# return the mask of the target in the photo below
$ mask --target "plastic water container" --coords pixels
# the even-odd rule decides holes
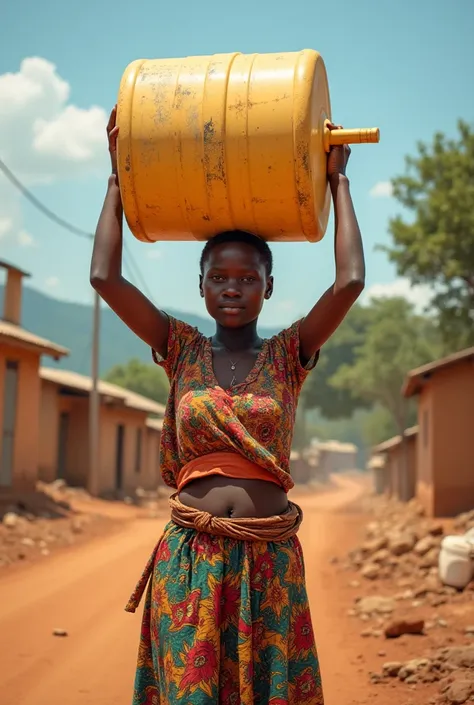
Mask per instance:
[[[118,173],[125,215],[132,233],[142,241],[209,239],[218,232],[242,228],[271,241],[320,241],[325,232],[330,209],[330,193],[327,182],[327,152],[332,144],[379,142],[378,128],[329,130],[326,120],[332,119],[327,76],[323,58],[314,49],[294,52],[244,55],[238,52],[205,56],[132,61],[123,74],[118,99]]]
[[[474,528],[470,528],[464,535],[464,537],[473,547],[473,551],[474,549]]]
[[[474,546],[465,536],[446,536],[441,543],[441,548],[439,558],[439,577],[443,584],[459,589],[464,589],[473,578],[474,566],[473,562]]]

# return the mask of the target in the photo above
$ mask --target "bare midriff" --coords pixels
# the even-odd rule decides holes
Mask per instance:
[[[207,455],[192,461],[183,467],[180,473],[178,483],[179,498],[183,504],[219,517],[231,517],[235,518],[252,517],[262,518],[284,513],[288,507],[287,495],[277,478],[269,472],[238,454],[221,452]]]

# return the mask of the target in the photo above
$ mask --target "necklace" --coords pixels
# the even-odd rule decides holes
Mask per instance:
[[[234,354],[225,346],[221,344],[221,349],[225,351],[229,357],[230,368],[232,372],[232,378],[230,383],[230,387],[236,386],[237,382],[235,373],[237,365],[240,361],[241,357],[237,358],[235,361],[230,357]]]
[[[239,359],[235,362],[234,362],[230,359],[229,358],[230,363],[230,367],[233,374],[232,375],[232,379],[230,385],[231,387],[235,386],[237,380],[235,374],[236,366],[240,360]]]

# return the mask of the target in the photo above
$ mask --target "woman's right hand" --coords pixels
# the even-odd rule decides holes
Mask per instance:
[[[112,174],[118,177],[117,168],[117,138],[119,129],[116,123],[117,106],[114,106],[111,112],[107,126],[107,132],[108,144],[109,152],[111,160]]]

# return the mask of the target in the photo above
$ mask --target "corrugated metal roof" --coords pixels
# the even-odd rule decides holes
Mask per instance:
[[[351,443],[345,443],[334,440],[328,440],[330,441],[321,442],[317,444],[318,450],[328,451],[332,452],[351,453],[357,452],[357,446]]]
[[[474,359],[474,347],[471,347],[432,362],[410,371],[407,376],[402,389],[402,394],[406,397],[410,397],[420,392],[424,382],[424,378],[435,372],[445,368],[451,367],[470,359]]]
[[[25,347],[32,347],[38,350],[42,354],[46,354],[56,358],[64,356],[69,354],[69,350],[48,340],[34,334],[19,326],[0,319],[0,342],[3,341],[12,345],[16,342],[18,346]]]
[[[40,372],[41,379],[69,388],[88,393],[92,392],[92,379],[88,377],[75,372],[57,368],[41,367]],[[100,379],[98,387],[101,395],[125,400],[126,390],[116,385],[111,384],[101,380]]]
[[[7,261],[2,259],[0,259],[0,267],[8,271],[16,272],[24,277],[30,277],[31,275],[27,272],[23,270]]]
[[[130,391],[111,383],[99,380],[98,386],[99,394],[104,397],[111,397],[120,401],[127,407],[163,417],[165,410],[165,406],[143,396]],[[92,392],[92,378],[67,370],[43,367],[40,370],[40,375],[43,380],[51,382],[55,384],[88,393]]]
[[[126,400],[126,405],[136,409],[140,409],[149,413],[163,416],[165,412],[165,406],[161,404],[136,393],[126,390],[121,390],[125,392]]]
[[[397,446],[401,443],[402,439],[400,435],[397,435],[379,444],[372,449],[372,454],[377,454],[386,452]],[[405,429],[405,437],[409,438],[414,436],[418,434],[419,429],[418,425]]]

